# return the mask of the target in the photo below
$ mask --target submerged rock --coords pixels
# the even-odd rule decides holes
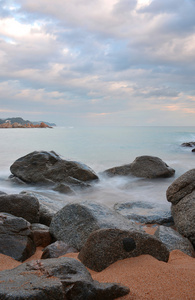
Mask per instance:
[[[30,223],[25,220],[25,219],[13,216],[13,215],[1,212],[0,215],[0,253],[10,256],[16,260],[20,261],[24,261],[35,253],[35,248],[36,250],[35,244],[33,239],[33,235],[30,227]]]
[[[167,200],[173,204],[171,208],[174,221],[176,227],[180,234],[181,234],[189,239],[195,248],[195,169],[191,169],[182,175],[173,182],[168,188],[166,193],[167,195]]]
[[[86,201],[79,203],[72,203],[65,206],[55,214],[51,222],[50,227],[50,233],[54,236],[56,240],[61,240],[75,248],[79,251],[85,243],[87,239],[92,232],[101,228],[122,228],[127,230],[134,229],[141,230],[139,226],[137,226],[129,220],[128,220],[121,215],[113,211],[107,207],[103,205],[93,202]]]
[[[101,300],[105,299],[112,300],[116,298],[121,297],[129,293],[129,288],[126,287],[119,284],[111,283],[100,283],[93,280],[90,274],[81,262],[77,261],[76,259],[63,257],[63,258],[43,260],[38,260],[23,264],[13,269],[0,272],[0,300],[19,300],[33,299],[40,300],[65,300],[69,299],[74,300],[93,300],[91,299]]]
[[[137,221],[141,223],[148,224],[165,224],[172,225],[173,223],[173,218],[171,212],[171,211],[167,206],[160,204],[150,203],[138,201],[133,202],[119,203],[118,203],[114,205],[114,209],[128,219]]]
[[[87,241],[81,250],[78,257],[84,265],[91,269],[99,272],[106,268],[113,263],[119,260],[131,257],[135,257],[144,254],[148,254],[153,256],[159,260],[167,262],[169,257],[169,252],[164,244],[159,240],[153,236],[149,235],[144,232],[121,230],[116,228],[114,229],[101,229],[94,232],[90,235]]]
[[[74,161],[64,160],[57,154],[53,151],[48,152],[44,151],[35,151],[20,158],[13,163],[10,168],[12,174],[16,176],[20,179],[27,183],[40,184],[44,184],[53,185],[56,183],[62,183],[66,184],[69,180],[70,177],[72,177],[78,185],[83,182],[88,182],[99,179],[93,170],[84,164]]]
[[[148,178],[164,178],[173,176],[175,172],[175,170],[170,167],[158,157],[148,156],[140,156],[135,159],[132,163],[125,165],[108,169],[103,172],[105,174],[109,176],[132,176]]]
[[[195,142],[184,142],[186,143],[182,143],[181,146],[184,147],[194,147],[195,146]]]

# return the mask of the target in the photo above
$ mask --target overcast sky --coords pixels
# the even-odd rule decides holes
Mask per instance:
[[[157,125],[195,125],[195,0],[20,0],[0,0],[0,118],[14,117],[19,116],[32,121],[44,120],[66,126],[95,125],[142,125],[146,126]]]

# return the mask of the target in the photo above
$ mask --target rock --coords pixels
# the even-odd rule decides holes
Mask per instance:
[[[49,227],[45,225],[37,223],[33,223],[31,226],[32,234],[33,232],[33,237],[36,247],[43,246],[41,247],[45,247],[52,243],[52,238],[49,231]]]
[[[13,184],[22,185],[26,185],[26,183],[24,181],[13,175],[11,175],[10,174],[9,179]]]
[[[184,147],[191,147],[195,146],[195,142],[184,142],[186,143],[182,143],[181,146]]]
[[[193,147],[192,152],[195,152],[195,148],[194,149]]]
[[[31,196],[27,195],[17,194],[6,195],[0,195],[0,212],[4,212],[9,213],[15,216],[24,218],[25,219],[29,222],[31,223],[35,223],[39,221],[39,202],[36,197]]]
[[[191,169],[182,175],[178,178],[168,187],[167,192],[167,200],[171,202],[172,204],[171,210],[176,228],[179,232],[181,234],[190,240],[195,249],[195,169]]]
[[[119,260],[131,257],[135,257],[143,254],[147,254],[151,255],[157,259],[163,261],[167,262],[169,257],[169,252],[166,247],[163,243],[153,236],[142,232],[134,231],[121,230],[116,228],[114,229],[101,229],[94,232],[90,235],[87,241],[81,250],[78,257],[84,265],[91,269],[99,272],[106,268],[113,263]]]
[[[128,219],[137,221],[141,223],[148,224],[165,224],[172,225],[173,223],[173,218],[171,214],[171,210],[166,206],[161,204],[149,203],[145,202],[138,201],[134,202],[118,203],[114,205],[114,209]]]
[[[192,192],[192,193],[186,196],[175,205],[172,205],[172,208],[171,208],[174,221],[176,228],[179,232],[181,234],[190,240],[194,247],[195,249],[195,191]]]
[[[39,222],[42,224],[49,226],[50,226],[51,221],[54,215],[55,215],[55,211],[54,211],[49,207],[45,205],[42,203],[40,203],[40,218]]]
[[[55,191],[57,191],[64,194],[74,194],[74,192],[67,184],[61,183],[56,185],[55,186],[53,189]]]
[[[25,219],[13,216],[13,215],[1,212],[0,215],[0,253],[10,256],[16,260],[20,261],[24,261],[25,260],[34,254],[36,248],[33,239],[33,235],[30,227],[30,223],[25,220]]]
[[[6,193],[2,191],[0,191],[0,195],[6,195]]]
[[[186,196],[193,192],[195,189],[195,169],[191,169],[176,179],[168,188],[166,192],[167,200],[173,204],[174,205],[175,205],[182,199]]]
[[[50,233],[54,236],[56,240],[61,240],[75,248],[79,251],[86,242],[88,237],[92,232],[101,228],[113,228],[134,229],[141,230],[139,226],[137,226],[119,214],[113,211],[107,207],[94,202],[84,201],[86,202],[72,203],[65,206],[55,214],[51,222],[50,227]]]
[[[185,238],[172,228],[164,226],[159,226],[154,235],[164,244],[165,244],[167,248],[170,252],[177,249],[181,251],[190,256],[194,257],[195,255],[193,247],[189,240],[186,238]]]
[[[56,183],[62,183],[67,184],[66,180],[68,177],[72,177],[77,180],[83,182],[93,181],[98,179],[98,176],[87,166],[81,163],[73,161],[64,160],[58,155],[53,151],[48,152],[44,151],[35,151],[30,153],[25,156],[20,158],[14,162],[10,168],[12,174],[16,176],[22,180],[27,183],[42,184],[46,184],[53,185]]]
[[[103,173],[110,176],[132,176],[148,178],[160,178],[160,177],[164,178],[173,176],[175,172],[175,170],[171,168],[164,162],[159,158],[158,157],[148,156],[142,156],[138,157],[130,164],[112,168],[104,171]]]
[[[77,251],[76,249],[70,246],[62,241],[56,241],[56,242],[51,244],[45,248],[43,249],[43,253],[41,258],[43,259],[52,258],[56,258],[60,256],[64,255],[68,253],[76,253]]]
[[[38,193],[32,192],[23,191],[20,193],[26,195],[36,197],[39,202],[39,223],[49,226],[51,222],[53,215],[59,210],[54,207],[51,208],[49,205],[49,203],[52,203],[52,200],[47,197],[42,195]]]
[[[100,283],[93,280],[90,274],[81,262],[71,258],[62,257],[57,259],[38,260],[23,264],[13,269],[0,272],[0,300],[24,300],[28,299],[37,300],[65,300],[69,299],[74,300],[90,300],[94,299],[99,300],[107,299],[109,300],[124,296],[129,293],[129,288],[113,283]]]

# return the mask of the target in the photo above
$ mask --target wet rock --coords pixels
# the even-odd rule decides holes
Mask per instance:
[[[90,300],[94,299],[99,300],[107,299],[109,300],[124,296],[129,293],[129,289],[118,284],[108,283],[103,284],[93,280],[90,274],[81,262],[71,258],[64,258],[31,261],[30,263],[25,263],[14,269],[0,272],[0,300],[24,300],[28,299],[45,300],[65,300],[69,299],[74,300]]]
[[[171,214],[171,210],[166,206],[161,204],[150,203],[138,201],[134,202],[118,203],[114,205],[114,209],[125,217],[131,220],[134,220],[141,223],[148,224],[163,224],[172,225],[173,223],[173,218]]]
[[[41,258],[43,259],[52,258],[56,258],[60,256],[64,255],[68,253],[76,253],[77,251],[76,249],[70,246],[62,241],[56,241],[56,242],[51,244],[45,248],[43,249],[43,253]]]
[[[57,154],[53,151],[48,152],[44,151],[35,151],[30,153],[25,156],[20,158],[14,162],[10,168],[12,174],[16,176],[20,179],[27,183],[40,184],[54,185],[56,183],[62,183],[66,184],[66,178],[71,177],[82,182],[88,182],[98,179],[98,176],[87,166],[81,163],[73,161],[64,160]]]
[[[30,196],[31,195],[13,194],[9,195],[5,194],[7,195],[0,195],[0,211],[3,212],[9,213],[15,216],[24,218],[25,219],[29,222],[31,223],[35,223],[39,221],[39,202],[36,197]]]
[[[99,272],[106,268],[113,263],[119,260],[131,257],[135,257],[143,254],[147,254],[151,255],[159,260],[167,262],[169,256],[169,252],[164,244],[159,240],[153,236],[147,234],[142,232],[135,231],[119,230],[121,229],[101,229],[94,232],[90,235],[87,241],[81,250],[78,257],[84,265],[91,269]]]
[[[49,231],[49,227],[45,225],[37,223],[33,223],[31,226],[32,234],[33,232],[33,237],[36,247],[43,246],[41,247],[45,247],[52,243],[52,238]]]
[[[177,249],[181,251],[190,256],[194,257],[195,255],[195,253],[192,245],[188,239],[183,237],[183,236],[173,229],[169,227],[163,226],[159,226],[154,235],[159,239],[161,240],[163,244],[165,244],[167,248],[170,252]]]
[[[164,178],[173,176],[175,172],[175,170],[170,167],[158,157],[148,156],[140,156],[135,159],[132,163],[125,165],[108,169],[103,172],[105,174],[109,176],[132,176],[147,178]]]
[[[55,186],[53,189],[55,191],[57,191],[64,194],[74,194],[74,192],[67,184],[61,183],[56,185]]]
[[[128,220],[121,215],[113,211],[107,207],[94,202],[84,201],[86,202],[72,203],[67,205],[55,214],[51,222],[50,227],[50,233],[54,236],[56,240],[61,240],[75,248],[79,251],[87,240],[88,237],[92,232],[101,228],[113,228],[134,229],[141,230],[139,226],[136,226],[132,221]]]
[[[193,169],[188,171],[175,180],[167,189],[167,200],[171,202],[172,204],[171,210],[176,228],[179,232],[181,234],[190,240],[195,249],[195,169]]]
[[[195,142],[184,142],[186,143],[182,143],[181,146],[184,147],[191,147],[195,146]]]
[[[191,150],[193,151],[191,152],[195,152],[195,148]]]
[[[24,261],[25,260],[34,254],[36,248],[34,243],[33,236],[30,226],[30,223],[25,220],[25,219],[13,216],[13,215],[1,212],[0,215],[0,253],[10,256],[16,260],[20,261]]]

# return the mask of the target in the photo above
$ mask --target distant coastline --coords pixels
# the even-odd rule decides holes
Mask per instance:
[[[52,127],[57,125],[56,124],[47,122],[39,121],[41,122],[32,122],[28,120],[24,120],[20,117],[18,117],[14,118],[0,119],[0,128],[54,128]]]

